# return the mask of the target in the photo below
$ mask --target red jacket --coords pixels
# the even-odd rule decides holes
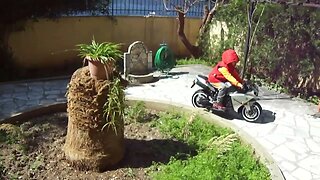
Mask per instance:
[[[235,51],[231,49],[227,50],[222,54],[222,59],[213,69],[208,76],[208,81],[212,83],[225,82],[227,82],[228,81],[218,69],[221,67],[225,67],[235,79],[241,83],[243,82],[238,73],[235,67],[230,64],[230,63],[239,61],[239,59]]]

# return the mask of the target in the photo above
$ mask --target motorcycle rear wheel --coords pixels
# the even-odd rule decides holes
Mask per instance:
[[[206,107],[202,104],[200,102],[201,99],[205,99],[209,101],[208,95],[203,91],[205,90],[200,89],[196,91],[192,96],[192,105],[195,107],[200,108],[204,108]]]
[[[245,106],[242,107],[239,112],[244,119],[249,122],[254,122],[258,120],[262,112],[262,108],[260,104],[256,102],[254,102],[251,106],[251,108],[249,109]]]

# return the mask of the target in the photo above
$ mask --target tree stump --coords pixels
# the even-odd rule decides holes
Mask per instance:
[[[77,70],[72,76],[69,84],[67,98],[68,126],[64,150],[67,159],[73,167],[82,170],[102,171],[112,167],[122,159],[124,155],[124,123],[122,118],[117,120],[117,126],[116,130],[110,127],[103,128],[106,122],[106,120],[103,114],[103,107],[107,99],[109,91],[109,84],[112,83],[108,80],[95,80],[90,77],[88,66]]]

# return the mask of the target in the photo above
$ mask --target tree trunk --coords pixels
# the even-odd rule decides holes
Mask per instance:
[[[180,39],[185,46],[186,47],[193,57],[198,58],[202,55],[202,53],[201,49],[197,46],[192,45],[188,39],[187,38],[184,32],[184,28],[185,16],[186,15],[179,11],[178,12],[178,18],[179,24],[177,32]]]
[[[90,74],[87,66],[77,70],[73,75],[70,81],[67,98],[68,104],[67,113],[68,111],[68,127],[65,145],[64,146],[64,151],[67,159],[75,168],[82,170],[87,170],[102,171],[113,166],[123,158],[124,152],[124,124],[123,119],[118,119],[117,122],[116,131],[111,127],[102,128],[106,121],[103,112],[103,107],[108,97],[110,80],[96,80],[90,77]]]
[[[176,11],[178,14],[178,18],[179,24],[177,32],[180,39],[187,49],[191,54],[193,57],[198,58],[202,56],[203,54],[203,52],[201,48],[201,45],[195,46],[197,45],[192,45],[185,35],[184,30],[185,14],[178,8],[177,7]],[[223,5],[225,1],[223,0],[220,1],[216,1],[215,6],[209,11],[208,7],[206,5],[204,8],[204,15],[202,19],[202,23],[200,27],[199,34],[199,38],[203,37],[203,35],[207,30],[216,12],[217,7]]]

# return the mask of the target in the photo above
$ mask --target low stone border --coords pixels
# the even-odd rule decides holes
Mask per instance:
[[[33,118],[34,117],[52,113],[57,112],[66,112],[67,104],[66,102],[58,102],[60,103],[55,103],[47,105],[40,105],[31,109],[26,110],[12,115],[10,117],[2,119],[0,119],[0,124],[7,123],[15,123],[22,122],[27,119]]]
[[[146,107],[152,109],[156,110],[161,111],[173,110],[182,111],[187,114],[191,115],[192,114],[198,114],[205,120],[212,123],[223,127],[230,128],[236,133],[237,133],[243,142],[251,146],[255,151],[255,152],[262,162],[266,165],[270,172],[272,180],[286,180],[282,173],[280,169],[271,156],[258,142],[247,133],[238,127],[222,118],[218,116],[203,110],[204,109],[198,109],[194,108],[184,105],[176,103],[156,100],[145,99],[133,98],[129,98],[128,104],[131,105],[137,102],[142,101],[144,102]]]
[[[253,138],[247,133],[233,124],[220,117],[213,114],[200,109],[196,109],[191,107],[176,103],[163,101],[146,99],[132,98],[127,98],[127,105],[132,105],[140,101],[143,101],[148,109],[152,109],[160,111],[164,111],[173,110],[182,111],[187,114],[198,114],[205,120],[214,124],[224,127],[231,128],[234,132],[238,134],[242,141],[250,145],[255,151],[258,156],[261,160],[268,168],[270,172],[272,180],[285,180],[285,178],[277,165],[269,153]],[[13,123],[22,122],[27,119],[37,116],[58,112],[66,112],[67,105],[65,101],[61,103],[52,104],[50,105],[40,106],[31,110],[30,110],[15,114],[10,117],[0,121],[0,124],[7,123]]]

